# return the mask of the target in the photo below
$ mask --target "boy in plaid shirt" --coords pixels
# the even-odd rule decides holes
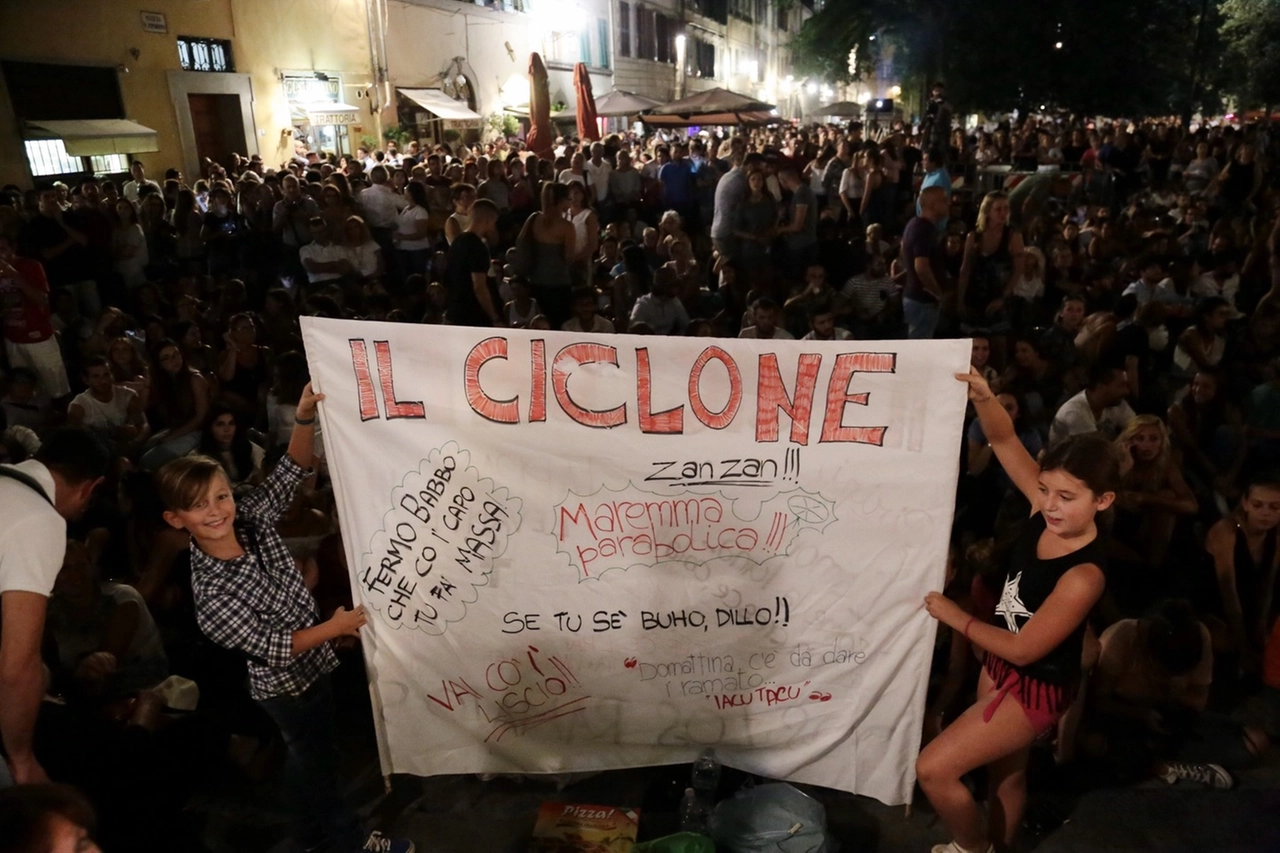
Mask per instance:
[[[166,508],[164,519],[172,526],[190,532],[193,595],[199,627],[212,641],[247,655],[251,695],[278,724],[288,748],[285,783],[297,821],[297,839],[306,850],[354,851],[358,849],[388,853],[414,853],[412,842],[392,840],[375,831],[359,849],[362,836],[355,813],[343,802],[339,792],[330,673],[338,664],[329,642],[344,636],[357,637],[366,620],[363,606],[350,611],[342,607],[321,623],[315,602],[274,525],[292,501],[296,488],[308,475],[313,460],[316,405],[323,397],[307,385],[302,393],[287,453],[263,485],[237,504],[228,480],[218,461],[204,456],[187,456],[166,464],[157,474],[156,485]]]

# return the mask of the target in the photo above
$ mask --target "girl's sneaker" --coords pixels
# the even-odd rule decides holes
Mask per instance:
[[[1198,782],[1216,790],[1229,790],[1234,787],[1235,781],[1231,774],[1224,768],[1217,764],[1205,763],[1169,762],[1165,767],[1165,771],[1158,776],[1169,784],[1173,784],[1179,780]]]
[[[415,853],[415,846],[412,841],[405,839],[395,839],[384,836],[381,832],[375,830],[370,834],[360,853]]]

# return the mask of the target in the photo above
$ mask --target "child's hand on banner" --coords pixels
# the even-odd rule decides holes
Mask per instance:
[[[955,603],[939,592],[930,592],[925,598],[925,607],[930,616],[947,625],[954,627],[962,620],[968,619],[968,615]]]
[[[360,628],[366,624],[367,618],[364,606],[358,606],[351,610],[339,606],[329,621],[336,631],[337,636],[358,636]]]
[[[977,403],[992,399],[993,393],[985,377],[975,368],[971,366],[970,373],[955,373],[955,378],[960,381],[965,382],[969,385],[968,391],[970,401]]]
[[[315,393],[312,389],[312,385],[309,381],[304,388],[298,403],[295,416],[297,420],[306,421],[314,419],[318,403],[326,398],[322,393]]]

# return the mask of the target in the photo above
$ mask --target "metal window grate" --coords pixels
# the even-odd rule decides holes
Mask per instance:
[[[229,40],[181,36],[177,40],[180,64],[183,70],[211,72],[231,72],[235,70],[231,52],[231,44]]]
[[[81,158],[68,155],[61,139],[52,139],[48,140],[25,140],[26,153],[32,176],[37,177],[83,173],[84,169]]]

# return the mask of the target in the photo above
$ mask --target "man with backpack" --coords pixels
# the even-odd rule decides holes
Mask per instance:
[[[0,465],[0,506],[5,507],[0,526],[0,729],[6,761],[0,765],[0,788],[10,783],[25,784],[48,781],[34,754],[32,736],[45,687],[41,648],[48,599],[63,563],[66,547],[66,520],[80,517],[107,471],[110,457],[107,447],[88,430],[68,428],[50,433],[33,459],[14,465]]]

